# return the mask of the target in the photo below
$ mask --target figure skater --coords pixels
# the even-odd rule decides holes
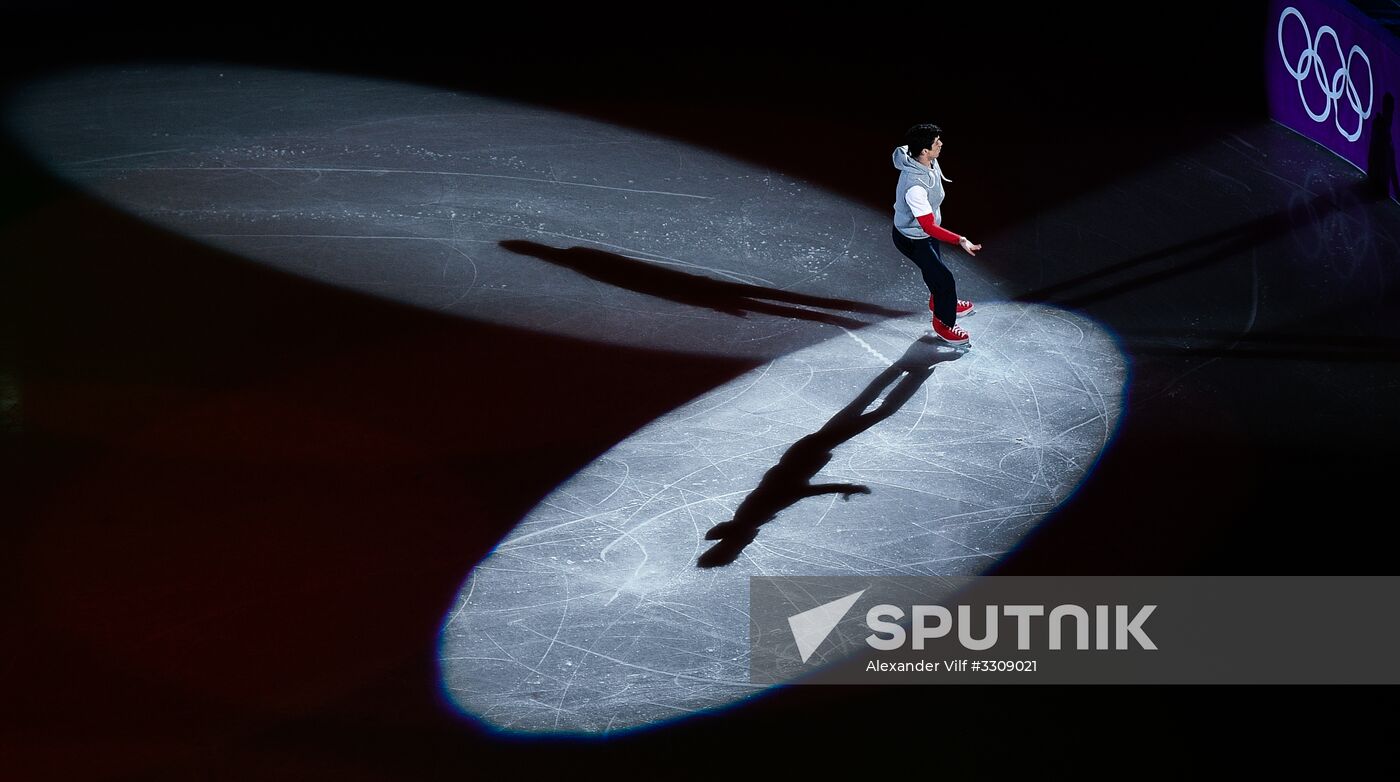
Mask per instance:
[[[893,239],[897,248],[918,266],[930,292],[929,307],[932,313],[932,332],[947,343],[960,346],[970,344],[970,336],[956,322],[959,317],[973,314],[973,302],[957,299],[954,277],[941,258],[939,241],[958,244],[970,255],[975,255],[982,246],[941,227],[941,204],[945,197],[944,182],[952,182],[943,175],[937,159],[942,147],[941,128],[933,124],[920,124],[909,129],[904,136],[906,144],[893,150],[893,165],[900,171],[894,207]]]

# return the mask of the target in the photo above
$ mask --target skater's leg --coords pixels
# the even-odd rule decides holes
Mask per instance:
[[[956,283],[951,272],[941,260],[941,254],[935,240],[930,239],[916,244],[916,257],[922,256],[919,266],[925,281],[931,292],[932,296],[934,315],[947,326],[955,325],[957,304]]]
[[[914,240],[906,237],[895,228],[892,233],[895,245],[902,253],[918,266],[930,293],[930,307],[937,318],[947,326],[952,326],[956,321],[957,298],[956,291],[956,283],[951,272],[943,263],[935,240],[929,239]]]

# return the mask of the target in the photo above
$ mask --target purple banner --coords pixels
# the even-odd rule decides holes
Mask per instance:
[[[1265,66],[1270,114],[1277,121],[1324,146],[1365,171],[1379,189],[1382,185],[1393,199],[1400,195],[1395,163],[1396,129],[1393,119],[1396,88],[1400,85],[1400,41],[1369,17],[1342,0],[1274,0],[1270,4]]]

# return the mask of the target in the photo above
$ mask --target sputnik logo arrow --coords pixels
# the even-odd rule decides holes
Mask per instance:
[[[810,657],[843,618],[865,590],[857,592],[787,618],[799,651],[804,664]]]

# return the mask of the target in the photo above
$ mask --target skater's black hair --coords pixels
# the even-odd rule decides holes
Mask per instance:
[[[918,157],[924,150],[932,148],[935,139],[942,135],[942,130],[938,125],[926,123],[913,126],[906,132],[904,140],[908,147],[908,153],[910,157]]]

